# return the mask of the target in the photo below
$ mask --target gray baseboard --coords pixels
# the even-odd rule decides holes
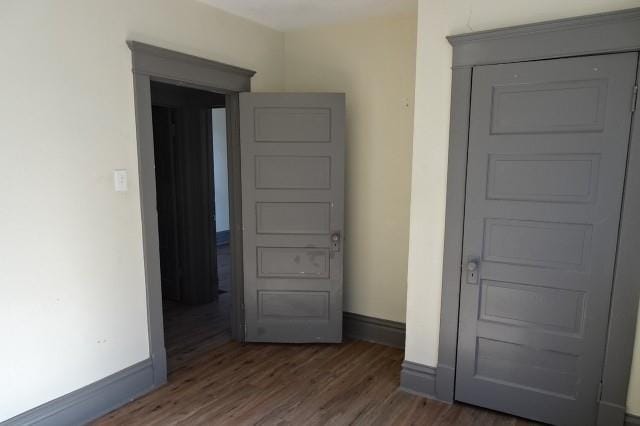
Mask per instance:
[[[430,399],[438,400],[447,403],[454,403],[454,389],[448,384],[453,383],[453,377],[455,374],[454,368],[444,365],[440,365],[436,368],[405,360],[402,364],[399,390]],[[614,425],[635,426],[640,426],[640,417],[629,413],[625,413],[626,407],[622,405],[601,401],[599,403],[597,424],[604,426]]]
[[[85,424],[149,392],[154,389],[153,369],[151,359],[147,359],[105,378],[58,398],[46,403],[5,421],[2,425],[76,425]]]
[[[404,360],[402,364],[401,370],[400,385],[399,389],[406,392],[431,399],[437,399],[436,394],[436,368]]]
[[[439,363],[436,372],[436,395],[438,400],[451,404],[454,400],[455,368],[444,364]]]
[[[629,413],[625,414],[624,422],[624,426],[636,426],[640,425],[640,416],[633,415]]]
[[[600,426],[619,425],[626,424],[625,412],[626,406],[617,404],[611,402],[600,400],[598,403],[598,409],[597,420],[596,424]]]
[[[398,348],[404,348],[405,344],[405,324],[397,322],[375,318],[347,312],[343,313],[343,333],[345,337],[377,343]]]
[[[399,390],[430,399],[437,400],[449,404],[453,403],[453,390],[446,379],[456,373],[445,365],[440,365],[436,368],[405,360],[402,364]]]

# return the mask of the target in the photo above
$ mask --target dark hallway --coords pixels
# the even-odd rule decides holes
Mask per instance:
[[[163,318],[168,371],[172,373],[194,357],[231,340],[231,276],[231,259],[229,245],[228,192],[226,158],[226,124],[224,118],[225,96],[219,94],[161,83],[152,82],[156,186],[162,286]]]

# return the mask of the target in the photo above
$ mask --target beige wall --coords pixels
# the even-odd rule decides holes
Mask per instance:
[[[415,118],[413,144],[413,155],[407,309],[407,334],[406,359],[431,366],[437,363],[444,225],[451,73],[451,50],[445,39],[447,35],[601,12],[618,9],[640,6],[640,0],[509,0],[419,0],[418,37],[415,98]],[[634,413],[640,413],[640,356],[637,351],[629,399],[629,410]]]
[[[344,25],[285,33],[285,82],[287,91],[337,91],[346,93],[347,113],[347,131],[345,257],[345,310],[374,317],[404,322],[406,294],[406,265],[408,242],[408,228],[416,30],[416,16],[380,18]]]
[[[0,341],[0,421],[102,378],[148,357],[147,321],[141,236],[131,62],[125,40],[131,38],[257,70],[253,85],[256,90],[283,90],[283,34],[226,14],[199,3],[183,0],[41,0],[3,0],[0,4],[0,94],[0,239]],[[111,170],[119,168],[129,169],[130,192],[114,193]]]

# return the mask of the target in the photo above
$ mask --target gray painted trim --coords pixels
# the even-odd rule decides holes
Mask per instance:
[[[624,424],[626,415],[625,412],[626,407],[623,405],[619,405],[606,402],[600,400],[598,403],[597,419],[596,424],[599,425],[620,425]]]
[[[453,402],[454,396],[454,382],[457,352],[458,325],[461,269],[462,261],[462,247],[466,182],[468,138],[472,68],[458,68],[453,70],[452,81],[451,107],[446,204],[445,231],[443,267],[443,283],[441,299],[440,327],[438,353],[438,364],[444,369],[453,373],[444,375],[438,375],[437,380],[438,398],[444,401]]]
[[[448,37],[453,47],[453,69],[444,253],[438,365],[436,380],[437,398],[452,403],[454,396],[462,243],[472,68],[477,65],[605,53],[613,53],[640,50],[640,8],[628,10]],[[609,329],[603,378],[600,424],[620,424],[623,417],[634,342],[637,311],[640,289],[633,284],[635,255],[640,249],[640,130],[640,120],[636,112],[632,129],[620,234],[609,324]]]
[[[167,368],[166,363],[166,351],[164,345],[164,336],[161,285],[157,207],[156,198],[154,149],[153,140],[152,112],[150,80],[148,76],[134,74],[134,89],[138,160],[143,246],[147,308],[148,333],[149,337],[149,353],[153,361],[154,381],[157,386],[166,383]]]
[[[436,368],[404,360],[402,364],[400,378],[400,385],[399,390],[430,399],[437,399],[436,392]]]
[[[637,272],[637,255],[640,251],[640,113],[636,110],[632,123],[626,176],[621,216],[617,255],[614,276],[607,342],[603,372],[601,401],[621,407],[623,412],[626,405],[627,393],[631,369],[631,364],[635,342],[635,335],[640,289]],[[640,81],[640,70],[638,70],[637,81]]]
[[[343,335],[350,338],[372,342],[398,348],[405,348],[405,324],[398,322],[370,317],[353,313],[343,312]]]
[[[250,78],[254,75],[255,71],[245,69],[214,61],[134,41],[126,41],[133,54],[132,66],[134,74],[151,76],[155,80],[169,82],[175,84],[176,82],[187,84],[191,87],[207,90],[215,89],[219,92],[226,93],[246,91],[250,91]]]
[[[147,359],[89,385],[39,406],[2,423],[4,425],[75,425],[87,423],[155,389],[152,363],[151,359]]]
[[[612,12],[517,26],[494,30],[483,31],[466,34],[450,36],[448,40],[453,45],[453,67],[524,61],[551,58],[636,50],[640,49],[640,8],[635,8]]]
[[[640,425],[640,416],[638,416],[630,414],[626,414],[624,418],[624,426],[635,426]]]
[[[227,113],[227,143],[229,202],[230,240],[230,249],[232,266],[231,271],[232,286],[230,290],[233,303],[231,313],[232,339],[245,342],[244,288],[243,245],[242,202],[241,173],[241,156],[239,110],[239,93],[226,94],[225,104]]]
[[[456,374],[455,366],[451,366],[439,363],[437,368],[436,381],[436,395],[439,400],[449,403],[453,403],[455,386],[455,372]]]
[[[149,335],[149,346],[155,386],[166,383],[167,370],[163,323],[157,212],[156,206],[155,168],[150,81],[155,80],[226,94],[229,175],[232,266],[232,337],[239,340],[245,339],[242,326],[243,286],[242,275],[236,271],[242,268],[242,231],[241,204],[237,199],[241,193],[240,166],[238,91],[250,90],[250,78],[255,72],[133,41],[127,41],[132,53],[139,170],[139,181],[142,217],[143,247]]]

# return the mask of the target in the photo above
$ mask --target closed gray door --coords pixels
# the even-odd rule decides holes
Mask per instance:
[[[245,336],[247,341],[264,342],[341,342],[342,336],[344,175],[344,159],[345,99],[343,94],[308,94],[242,93],[240,97],[240,136],[241,142],[245,320],[246,324]]]
[[[458,400],[553,424],[594,425],[605,343],[630,127],[632,94],[636,75],[637,53],[620,54],[476,67],[473,72],[464,232],[459,337],[455,396]]]

